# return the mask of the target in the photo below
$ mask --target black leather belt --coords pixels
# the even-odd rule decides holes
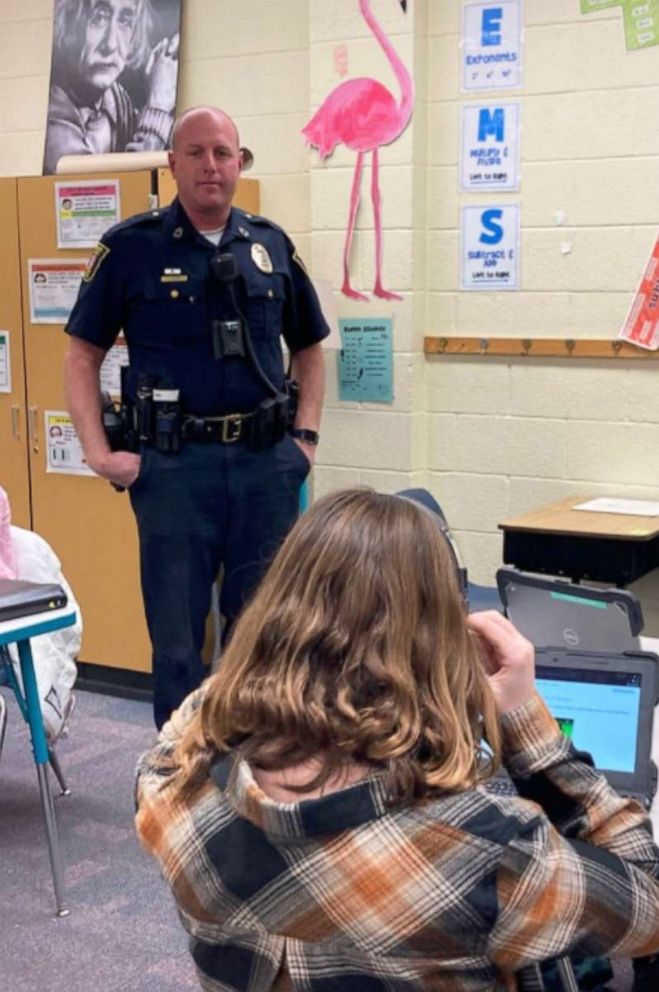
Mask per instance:
[[[254,412],[205,417],[196,417],[192,415],[182,415],[180,438],[188,441],[213,442],[227,444],[249,440],[251,431],[251,422],[254,416]]]

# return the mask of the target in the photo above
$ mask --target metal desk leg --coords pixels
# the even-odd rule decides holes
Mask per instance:
[[[67,785],[58,759],[55,752],[52,748],[48,748],[48,756],[50,765],[60,787],[60,792],[61,796],[71,796],[71,790]]]
[[[17,642],[27,709],[27,716],[31,734],[34,759],[36,764],[52,874],[57,916],[67,916],[70,911],[64,906],[64,890],[58,834],[51,790],[47,772],[49,757],[39,700],[29,639]]]

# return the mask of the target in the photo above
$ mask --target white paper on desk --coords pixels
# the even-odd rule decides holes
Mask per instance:
[[[575,506],[571,509],[626,515],[653,516],[659,516],[659,502],[646,500],[623,499],[600,497]]]

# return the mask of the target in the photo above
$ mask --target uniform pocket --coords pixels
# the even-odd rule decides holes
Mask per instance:
[[[140,454],[140,463],[138,475],[129,488],[129,492],[132,493],[138,488],[140,488],[148,472],[148,465],[150,453],[150,448],[146,445],[142,447]]]
[[[154,278],[146,280],[141,296],[131,307],[131,339],[136,343],[160,349],[202,338],[208,335],[208,324],[206,288],[202,280],[190,280],[183,282],[162,282]]]
[[[276,272],[268,275],[256,272],[245,279],[245,287],[247,299],[246,306],[247,310],[246,314],[251,333],[255,336],[279,337],[283,328],[283,312],[286,295],[286,284],[284,275]]]

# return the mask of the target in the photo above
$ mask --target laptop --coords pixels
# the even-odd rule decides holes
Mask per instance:
[[[67,594],[59,584],[51,583],[39,583],[21,580],[0,579],[0,622],[59,609],[67,605]]]
[[[570,738],[577,749],[590,753],[596,767],[619,794],[635,798],[649,809],[657,787],[657,769],[651,759],[653,716],[659,688],[659,657],[648,652],[611,653],[546,648],[536,650],[536,686],[563,733]],[[492,781],[492,792],[502,794],[514,793],[514,787],[505,773]]]
[[[520,632],[537,647],[553,646],[611,652],[619,652],[640,649],[639,635],[644,623],[641,605],[636,596],[629,591],[615,588],[600,589],[571,583],[561,580],[527,574],[512,568],[500,568],[497,572],[497,585],[506,614]]]

